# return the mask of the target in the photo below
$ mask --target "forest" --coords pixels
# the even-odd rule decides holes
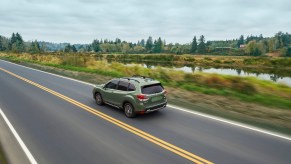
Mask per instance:
[[[252,35],[245,37],[242,35],[238,38],[230,40],[222,40],[206,41],[205,35],[201,35],[198,39],[195,35],[192,40],[185,44],[175,43],[167,43],[165,39],[159,38],[155,39],[150,36],[146,39],[141,39],[134,43],[133,42],[123,41],[117,37],[115,40],[103,39],[95,39],[89,44],[52,43],[44,41],[25,41],[22,37],[20,33],[14,33],[9,37],[0,36],[0,51],[19,53],[26,52],[34,54],[45,52],[70,52],[89,53],[110,54],[114,53],[121,54],[157,54],[161,53],[166,54],[182,54],[217,55],[240,56],[263,56],[267,54],[274,54],[278,56],[282,56],[287,57],[291,56],[291,34],[287,33],[279,32],[272,37],[265,37],[261,34],[258,36]]]

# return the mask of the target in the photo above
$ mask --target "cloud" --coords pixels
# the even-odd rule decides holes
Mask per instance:
[[[61,1],[55,0],[2,0],[0,8],[0,35],[10,36],[12,32],[20,32],[25,40],[32,40],[36,39],[54,42],[89,43],[95,38],[106,38],[113,39],[117,37],[124,40],[135,41],[146,38],[150,35],[156,38],[160,36],[170,42],[175,42],[186,43],[191,41],[194,35],[198,36],[203,34],[208,39],[222,40],[236,38],[242,34],[247,35],[253,34],[258,35],[262,33],[265,36],[270,36],[279,31],[290,32],[291,20],[291,13],[288,6],[291,6],[291,2],[287,0],[279,0],[275,1],[269,0],[218,0],[214,1],[208,0],[201,1],[193,0],[166,0],[162,1],[152,0],[143,1],[135,0],[125,0],[121,1],[111,0],[65,0]]]

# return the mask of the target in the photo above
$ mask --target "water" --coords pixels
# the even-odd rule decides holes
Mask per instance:
[[[209,68],[195,67],[195,69],[191,67],[183,66],[185,67],[175,68],[173,69],[177,70],[181,70],[188,73],[194,72],[196,71],[208,73],[213,73],[227,75],[232,75],[246,77],[255,77],[259,79],[266,80],[270,80],[277,83],[284,84],[291,86],[291,77],[283,77],[277,74],[259,73],[253,73],[247,72],[241,69],[235,69],[217,68]]]
[[[199,72],[212,73],[220,74],[225,75],[231,75],[245,77],[255,77],[259,79],[272,81],[276,83],[284,84],[290,86],[291,86],[291,76],[287,76],[281,75],[278,73],[265,73],[268,72],[272,72],[272,70],[270,70],[263,72],[258,72],[258,70],[254,70],[254,72],[253,72],[249,70],[248,71],[241,69],[221,68],[208,68],[192,66],[179,66],[181,67],[175,66],[162,66],[162,68],[171,68],[175,70],[180,70],[187,73]],[[124,65],[139,65],[144,67],[153,69],[159,64],[155,63],[157,64],[150,63],[152,64],[137,64],[127,63]]]

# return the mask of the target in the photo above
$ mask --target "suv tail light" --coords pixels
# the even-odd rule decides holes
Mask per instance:
[[[146,101],[150,98],[146,97],[147,96],[143,94],[139,94],[138,96],[137,94],[137,99],[140,101]]]
[[[166,97],[167,95],[167,90],[166,92],[165,88],[163,92]]]

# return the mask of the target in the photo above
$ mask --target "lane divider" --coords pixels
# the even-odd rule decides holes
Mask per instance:
[[[19,144],[22,149],[27,157],[31,164],[37,164],[36,160],[35,159],[27,147],[24,143],[22,139],[20,137],[17,132],[12,125],[0,107],[0,114],[3,118],[9,128]]]
[[[55,91],[45,87],[39,84],[29,80],[2,68],[0,68],[2,71],[28,83],[43,90],[52,94],[60,98],[77,106],[83,109],[84,110],[102,118],[107,121],[118,126],[123,129],[128,131],[157,145],[174,153],[197,164],[214,164],[214,163],[207,160],[183,149],[163,140],[143,131],[123,122],[103,113],[92,108],[75,100],[61,94]]]

